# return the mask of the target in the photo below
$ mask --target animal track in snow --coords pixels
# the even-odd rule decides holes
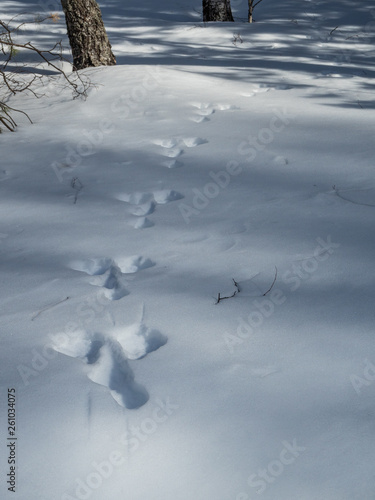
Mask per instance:
[[[184,164],[176,159],[184,153],[183,147],[185,146],[189,148],[195,147],[208,142],[207,140],[199,137],[183,137],[181,138],[159,139],[154,140],[153,143],[161,148],[161,155],[171,159],[163,162],[162,165],[168,168],[176,168]]]
[[[138,360],[144,358],[148,354],[155,351],[166,344],[167,340],[166,336],[162,334],[157,330],[148,328],[142,321],[133,324],[127,327],[122,328],[116,332],[116,336],[117,340],[121,346],[128,359],[133,360]]]
[[[239,109],[235,106],[230,104],[224,103],[219,103],[215,105],[210,103],[194,102],[190,105],[197,109],[195,111],[195,116],[191,116],[191,120],[197,123],[201,123],[210,119],[207,117],[213,114],[218,110],[221,111],[226,111],[228,110]]]
[[[107,274],[106,274],[104,282],[101,286],[105,287],[105,296],[111,300],[118,300],[125,296],[129,294],[129,293],[124,286],[121,281],[121,272],[117,265],[113,264],[110,268]]]
[[[361,76],[363,75],[359,72],[350,72],[340,73],[330,70],[324,70],[315,77],[316,78],[332,78],[345,79],[349,79],[357,76]]]
[[[197,123],[202,123],[206,121],[210,121],[209,120],[206,116],[193,116],[192,115],[191,120]]]
[[[178,143],[178,142],[176,139],[172,138],[170,139],[157,139],[153,141],[153,143],[167,149],[175,147]]]
[[[183,141],[187,147],[191,148],[204,144],[209,142],[205,139],[197,137],[191,137],[187,138],[184,138]]]
[[[145,192],[123,193],[117,195],[116,198],[129,204],[130,204],[130,213],[135,216],[143,218],[153,213],[157,205],[163,205],[183,198],[182,194],[174,190],[164,189],[166,190],[158,190],[151,192]],[[149,227],[154,224],[146,218],[142,223],[137,224],[137,228]]]
[[[162,149],[161,154],[169,158],[176,158],[182,155],[183,154],[183,150],[178,147],[175,147],[179,144],[179,140],[178,140],[174,138],[169,138],[171,139],[156,139],[152,142],[156,145],[161,147]]]
[[[172,149],[168,149],[163,152],[162,155],[171,158],[177,158],[183,154],[184,152],[182,149],[178,148],[174,148]]]
[[[194,114],[191,118],[191,120],[197,123],[202,123],[211,120],[207,117],[215,113],[215,110],[212,104],[209,103],[193,102],[192,101],[191,106],[195,109]]]
[[[153,197],[152,193],[144,192],[134,192],[129,194],[125,193],[124,193],[117,197],[117,198],[121,200],[129,203],[135,205],[145,204],[151,201],[152,201]]]
[[[154,226],[154,223],[146,217],[138,217],[137,220],[132,223],[133,227],[136,229],[143,229],[148,228]]]
[[[147,268],[155,266],[155,263],[151,259],[145,258],[141,256],[134,256],[118,259],[118,265],[122,273],[126,274],[138,272],[140,270],[147,269]]]
[[[269,85],[267,84],[260,84],[255,86],[247,93],[243,93],[242,96],[247,97],[252,97],[258,95],[256,94],[266,93],[272,90],[289,90],[293,87],[286,84]]]
[[[153,193],[155,202],[158,204],[166,204],[170,202],[176,201],[183,198],[183,195],[182,195],[176,191],[172,190],[160,190]]]
[[[151,202],[143,203],[145,204],[134,205],[131,210],[132,214],[138,217],[143,217],[149,215],[153,213],[155,209],[155,205],[154,201],[149,201]]]
[[[224,111],[230,110],[234,110],[239,109],[237,106],[229,104],[218,104],[217,106],[219,110]]]
[[[183,162],[180,161],[175,159],[170,159],[172,160],[167,160],[163,162],[162,161],[162,165],[166,167],[171,169],[174,168],[178,168],[183,166]]]
[[[155,263],[149,259],[137,255],[132,257],[120,258],[117,263],[113,259],[105,258],[90,259],[83,261],[76,261],[71,263],[70,267],[75,270],[83,272],[94,277],[90,284],[94,286],[104,287],[104,295],[111,300],[118,300],[131,293],[125,288],[123,275],[134,273],[155,265]]]
[[[197,109],[196,113],[202,116],[208,116],[216,112],[212,104],[208,103],[194,102],[190,104]]]
[[[74,333],[74,336],[58,335],[52,339],[53,347],[56,351],[73,358],[79,358],[87,365],[86,372],[88,378],[92,381],[109,389],[112,396],[119,405],[133,410],[142,406],[148,401],[149,397],[147,390],[135,381],[134,374],[128,360],[139,360],[166,344],[168,338],[157,330],[148,328],[143,321],[132,325],[114,330],[111,334],[92,333],[82,330]]]
[[[273,89],[272,87],[266,84],[262,84],[255,86],[252,90],[255,94],[260,93],[264,93],[268,92]]]
[[[114,260],[107,258],[97,258],[95,259],[90,259],[82,261],[75,261],[71,263],[70,267],[75,270],[80,271],[92,276],[104,274],[111,266]]]
[[[124,286],[121,279],[121,272],[118,266],[112,259],[106,258],[100,258],[96,259],[91,259],[84,261],[76,261],[72,263],[70,267],[75,270],[83,272],[91,276],[95,277],[90,283],[95,286],[100,286],[104,288],[104,295],[111,300],[118,300],[129,294],[128,290]]]

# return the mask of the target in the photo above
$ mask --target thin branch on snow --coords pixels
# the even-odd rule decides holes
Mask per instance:
[[[330,31],[329,36],[330,36],[337,30],[339,26],[336,26],[335,28]]]
[[[78,178],[79,177],[74,177],[71,182],[71,187],[76,191],[74,200],[74,204],[76,204],[78,197],[78,195],[83,188],[83,184],[81,182]]]
[[[240,33],[235,33],[237,34],[233,34],[233,39],[232,41],[233,45],[237,46],[237,42],[238,43],[242,44],[243,42],[243,40]]]
[[[227,299],[232,298],[236,295],[241,291],[237,282],[232,278],[234,285],[236,288],[236,289],[232,295],[224,297],[223,298],[219,292],[218,295],[217,301],[215,304],[215,305],[221,302],[220,301]]]
[[[275,268],[275,274],[274,279],[271,285],[267,291],[262,295],[265,296],[272,290],[272,289],[277,279],[277,277],[278,271],[276,265]]]
[[[375,204],[363,203],[351,200],[351,199],[346,197],[337,189],[335,185],[332,186],[335,194],[341,199],[347,202],[357,205],[371,207],[375,207]]]
[[[215,305],[219,303],[223,300],[235,297],[241,290],[238,283],[233,279],[232,278],[235,288],[236,286],[236,289],[233,293],[232,295],[228,296],[222,297],[220,293],[218,293],[217,302],[216,300]],[[262,294],[262,296],[266,296],[269,292],[270,293],[274,286],[276,282],[278,274],[278,270],[276,266],[275,267],[275,273],[274,278],[271,285],[270,286],[267,290],[267,291]]]
[[[70,298],[68,297],[65,298],[55,303],[49,305],[37,312],[31,319],[31,321],[32,321],[38,317],[39,315],[45,311],[50,309],[68,300]]]

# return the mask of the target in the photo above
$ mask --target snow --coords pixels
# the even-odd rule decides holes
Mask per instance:
[[[374,11],[366,0],[322,2],[264,0],[255,10],[256,24],[246,25],[246,1],[232,1],[236,23],[202,25],[199,1],[114,0],[100,6],[118,64],[114,67],[85,70],[93,85],[86,101],[72,100],[70,90],[55,81],[41,100],[22,94],[9,102],[29,114],[34,124],[17,114],[18,132],[1,134],[0,184],[1,323],[1,471],[9,472],[7,440],[7,396],[9,388],[16,388],[16,493],[10,492],[3,472],[0,497],[22,500],[120,499],[143,500],[292,500],[373,500],[375,366],[373,288],[375,179],[374,174]],[[19,35],[45,48],[61,37],[67,48],[63,15],[57,23],[47,22]],[[47,3],[5,1],[6,17],[49,11]],[[19,61],[30,60],[21,51]]]

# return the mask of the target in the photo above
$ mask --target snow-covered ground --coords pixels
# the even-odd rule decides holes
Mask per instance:
[[[246,0],[232,1],[236,23],[203,25],[200,21],[200,0],[113,0],[100,7],[118,63],[115,67],[86,70],[93,84],[86,101],[71,100],[70,90],[52,84],[43,99],[19,96],[10,103],[27,111],[34,123],[18,116],[18,132],[1,134],[0,184],[1,348],[1,497],[22,500],[255,500],[374,500],[375,488],[373,465],[375,459],[374,234],[375,196],[374,153],[374,70],[375,12],[370,1],[291,1],[265,0],[256,8],[254,25],[246,25]],[[65,33],[63,15],[57,23],[48,22],[20,35],[46,48]],[[40,13],[48,3],[3,1],[7,19],[20,12]],[[8,390],[16,394],[16,441],[8,427]],[[16,493],[9,491],[10,460],[16,463]]]

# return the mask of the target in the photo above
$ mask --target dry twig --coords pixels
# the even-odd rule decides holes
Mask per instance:
[[[20,30],[29,24],[36,23],[21,22],[17,24],[14,17],[8,22],[0,21],[0,53],[3,57],[0,66],[0,125],[13,132],[16,127],[16,122],[11,116],[11,112],[18,112],[23,114],[31,121],[30,117],[25,112],[11,107],[8,103],[10,96],[25,92],[31,93],[34,97],[39,98],[44,95],[41,89],[46,86],[46,82],[62,77],[66,87],[72,88],[73,98],[82,97],[87,97],[87,92],[91,85],[90,81],[83,75],[76,72],[72,75],[67,74],[57,63],[67,61],[62,54],[63,49],[61,40],[48,50],[41,50],[30,42],[18,43],[16,37]],[[37,73],[37,66],[36,62],[31,68],[25,64],[20,64],[15,60],[17,53],[22,50],[27,51],[37,56],[41,63],[45,63],[55,74],[47,77]],[[40,23],[49,18],[55,20],[54,14],[35,21]]]
[[[218,296],[216,304],[220,303],[220,301],[234,297],[238,293],[241,291],[237,282],[233,279],[232,278],[235,288],[236,286],[236,289],[232,295],[224,297],[223,298],[219,292],[218,295]]]
[[[272,290],[272,289],[276,281],[278,272],[276,265],[275,267],[275,274],[274,279],[271,285],[267,291],[262,295],[265,296]]]

